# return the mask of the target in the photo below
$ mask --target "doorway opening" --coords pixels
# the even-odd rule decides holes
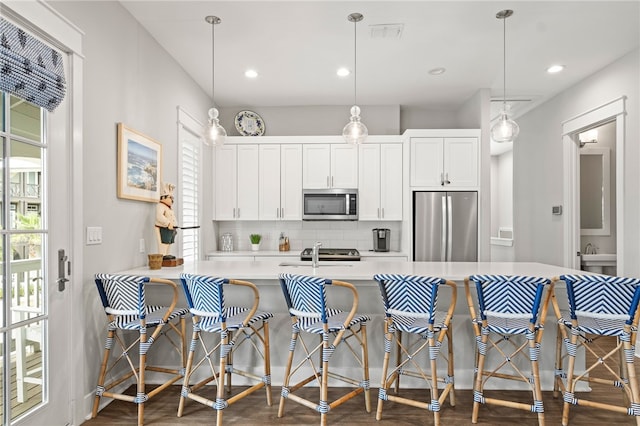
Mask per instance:
[[[587,259],[597,261],[597,259],[583,256],[587,250],[589,255],[607,252],[614,254],[615,269],[593,271],[624,275],[624,195],[621,190],[624,186],[624,135],[625,97],[620,97],[568,120],[563,123],[564,201],[565,210],[564,225],[565,232],[564,239],[564,266],[580,270]],[[584,216],[581,207],[582,198],[588,198],[586,191],[581,198],[581,177],[587,180],[595,180],[594,175],[600,175],[600,190],[592,199],[599,201],[598,206],[585,207]],[[609,132],[611,140],[606,148],[603,142],[601,147],[587,147],[592,144],[583,134],[597,128],[599,133]],[[607,173],[604,169],[608,167],[615,172],[609,174],[609,194],[605,190],[606,183],[604,177]],[[581,171],[582,153],[586,153],[583,168],[587,169],[582,177]],[[597,162],[603,168],[598,172],[593,168]],[[607,161],[607,150],[612,158]],[[608,207],[605,200],[607,196],[609,200]],[[610,149],[614,147],[615,152]]]

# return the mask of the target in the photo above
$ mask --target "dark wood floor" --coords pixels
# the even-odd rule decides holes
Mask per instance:
[[[265,392],[261,390],[242,399],[224,410],[224,424],[249,426],[258,425],[302,425],[319,423],[319,414],[308,408],[287,400],[284,417],[277,418],[280,387],[274,386],[272,390],[273,406],[266,406]],[[401,426],[434,424],[432,412],[392,402],[385,402],[382,421],[375,421],[378,388],[371,387],[372,410],[370,414],[364,410],[364,397],[360,395],[329,412],[328,423],[332,425],[386,425]],[[194,401],[187,401],[182,418],[176,416],[181,386],[174,385],[145,403],[145,425],[215,425],[215,411]],[[491,405],[482,405],[477,425],[506,426],[519,426],[538,425],[536,414],[521,410]],[[569,426],[618,425],[636,425],[635,418],[623,414],[581,406],[571,406]],[[93,419],[85,422],[84,426],[110,426],[135,424],[137,417],[135,404],[114,400]],[[471,390],[456,390],[456,407],[450,407],[448,399],[441,408],[441,422],[443,426],[471,425],[471,416],[473,396]],[[551,426],[561,425],[562,397],[554,398],[551,392],[543,392],[546,425]],[[621,405],[623,391],[599,384],[592,384],[588,398]],[[485,397],[516,400],[527,404],[531,404],[531,393],[527,391],[485,391]],[[427,392],[422,389],[412,389],[400,392],[406,397],[425,401]],[[599,344],[606,349],[612,348],[616,340],[604,337]],[[309,399],[317,398],[317,388],[303,389]],[[595,369],[591,377],[607,377],[607,373]],[[329,401],[334,401],[337,389],[330,389]],[[636,371],[640,376],[640,362],[636,362]],[[215,399],[213,386],[210,398]],[[587,361],[591,362],[593,358],[587,354]],[[136,393],[133,386],[129,391]],[[580,392],[575,395],[580,399]]]
[[[293,425],[314,424],[319,422],[319,415],[310,409],[287,400],[285,415],[282,419],[277,417],[279,394],[279,387],[273,387],[274,404],[270,407],[266,406],[265,392],[259,391],[224,409],[224,425]],[[364,411],[364,398],[359,396],[332,410],[329,414],[328,423],[334,425],[389,425],[400,426],[433,424],[432,413],[415,408],[391,402],[385,402],[382,421],[375,421],[375,407],[377,403],[377,388],[371,390],[373,406],[371,414]],[[215,411],[193,401],[186,402],[184,415],[180,418],[176,417],[180,386],[173,386],[146,403],[145,412],[145,425],[208,425],[215,424]],[[521,425],[538,425],[535,414],[519,410],[489,405],[485,405],[481,407],[478,425],[506,426]],[[570,426],[579,426],[607,424],[614,425],[635,425],[635,420],[625,415],[584,407],[572,407],[570,421]],[[134,404],[120,401],[114,401],[99,413],[96,418],[82,424],[86,426],[110,426],[136,424],[136,408]],[[445,402],[441,412],[441,424],[446,425],[471,425],[472,391],[459,389],[456,393],[456,407],[451,407]],[[553,398],[551,392],[545,392],[544,397],[546,425],[561,425],[562,400]],[[597,389],[597,385],[593,392],[599,392],[603,400],[616,400],[622,397],[620,393],[613,394]],[[531,402],[528,391],[509,392],[509,397],[518,396],[524,402]],[[416,397],[425,392],[422,390],[409,390],[404,395]],[[508,391],[495,391],[492,396],[505,398]],[[492,395],[487,391],[485,396]],[[316,393],[313,388],[309,392]]]

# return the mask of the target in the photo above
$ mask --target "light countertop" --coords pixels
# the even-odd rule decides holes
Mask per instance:
[[[462,281],[467,275],[478,274],[532,275],[551,278],[563,274],[584,272],[558,266],[538,263],[516,262],[408,262],[404,261],[368,262],[351,262],[321,261],[318,268],[312,268],[310,262],[291,259],[277,259],[253,261],[213,260],[206,261],[188,262],[176,267],[164,267],[158,270],[151,270],[146,266],[118,272],[124,274],[142,275],[170,279],[179,279],[179,275],[184,272],[189,273],[249,280],[272,280],[276,286],[279,273],[290,273],[356,281],[371,281],[374,274],[383,273],[436,276],[456,281]]]

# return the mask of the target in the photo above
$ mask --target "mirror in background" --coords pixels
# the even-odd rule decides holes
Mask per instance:
[[[580,209],[581,235],[610,235],[610,213],[611,209],[610,192],[610,148],[598,148],[584,147],[580,152]]]

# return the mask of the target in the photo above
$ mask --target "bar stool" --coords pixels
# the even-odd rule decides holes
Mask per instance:
[[[144,425],[144,406],[146,401],[182,378],[185,364],[186,332],[185,316],[189,311],[185,308],[176,308],[178,296],[176,283],[168,280],[138,276],[101,274],[95,274],[95,280],[108,322],[107,335],[92,412],[92,418],[96,417],[101,397],[106,397],[131,402],[138,404],[138,425]],[[171,369],[147,364],[148,354],[152,347],[157,346],[157,341],[167,340],[180,356],[181,364],[179,369]],[[150,282],[168,286],[174,291],[170,306],[147,305],[146,300],[146,286]],[[147,393],[146,389],[145,376],[148,371],[163,373],[168,375],[165,381]],[[132,377],[136,379],[137,392],[135,396],[116,392],[110,390]],[[125,373],[118,374],[105,384],[107,374],[116,371],[116,367],[125,368]],[[136,333],[138,337],[130,343],[123,337],[127,332]],[[112,354],[115,342],[120,350],[120,354]],[[153,333],[148,337],[147,329],[153,329]],[[133,358],[134,353],[138,353],[139,357],[137,361]]]
[[[457,287],[454,282],[435,277],[388,274],[376,274],[373,279],[378,282],[385,311],[384,342],[385,353],[376,419],[381,420],[384,401],[388,400],[432,411],[435,425],[440,425],[440,408],[448,395],[451,406],[455,406],[453,352],[451,323],[456,302]],[[424,402],[388,394],[389,388],[395,383],[395,394],[399,391],[400,377],[404,375],[420,379],[426,383],[430,390],[430,402]],[[438,291],[440,286],[448,286],[450,290],[450,301],[446,312],[437,312]],[[447,377],[438,377],[437,363],[442,343],[446,336],[449,352],[443,357],[447,365]],[[396,361],[394,366],[388,371],[392,347],[396,349]],[[412,343],[409,341],[411,334],[418,336],[419,340]],[[408,334],[407,342],[402,341],[402,332]],[[439,395],[439,384],[443,384],[443,391]]]
[[[547,278],[499,275],[472,275],[464,279],[466,295],[476,340],[476,368],[474,380],[474,399],[472,415],[472,423],[477,423],[480,404],[491,404],[519,409],[537,413],[539,425],[544,425],[544,412],[539,373],[538,358],[547,309],[552,293],[553,283]],[[485,397],[484,390],[488,379],[502,379],[519,381],[527,384],[532,392],[533,404],[528,404],[515,401]],[[495,352],[500,360],[494,363],[489,371],[486,364],[490,354]],[[524,358],[530,369],[529,376],[524,371],[525,365],[516,363],[518,358]],[[477,304],[473,299],[470,282],[474,283],[477,296]],[[543,301],[544,289],[548,289],[545,296]]]
[[[282,389],[278,417],[282,417],[284,413],[285,400],[289,399],[319,412],[321,417],[321,425],[326,425],[328,411],[364,392],[366,412],[370,412],[369,375],[366,329],[367,316],[356,314],[358,303],[358,294],[354,285],[346,282],[318,277],[289,274],[279,274],[280,283],[292,322],[292,335]],[[330,362],[337,350],[352,354],[362,371],[362,377],[358,379],[334,373]],[[351,297],[345,296],[344,292],[340,292],[340,299],[352,302],[349,312],[327,307],[327,287],[339,287],[349,289]],[[329,378],[355,387],[332,402],[328,401]],[[309,383],[317,383],[320,392],[319,401],[312,401],[294,393]],[[306,344],[301,332],[322,337],[318,345],[310,346]],[[293,366],[296,348],[302,348],[302,355]],[[314,356],[318,357],[318,363],[314,362]],[[313,371],[308,376],[308,367]]]
[[[569,425],[569,412],[571,405],[585,406],[622,413],[635,417],[636,424],[640,426],[640,393],[634,364],[636,335],[639,317],[640,279],[596,275],[562,275],[553,281],[562,280],[566,284],[569,312],[560,311],[557,299],[553,298],[553,308],[558,318],[559,329],[564,343],[564,352],[562,345],[557,347],[556,358],[557,365],[556,386],[562,390],[564,399],[562,426]],[[576,396],[576,387],[579,382],[605,384],[620,389],[624,400],[617,405]],[[584,369],[576,368],[576,358],[581,347],[585,354],[589,353],[596,361]],[[611,336],[616,337],[616,345],[614,349],[604,348],[598,344],[598,337]],[[593,372],[605,372],[607,377],[589,377]],[[566,360],[567,369],[565,373],[563,360]]]
[[[217,411],[217,425],[222,426],[223,409],[262,388],[266,389],[267,406],[272,406],[271,391],[269,334],[268,322],[274,316],[269,312],[258,311],[259,299],[259,291],[253,283],[246,281],[189,274],[182,273],[180,277],[182,285],[193,321],[193,331],[178,411],[178,418],[183,415],[185,399],[190,399],[213,408]],[[234,306],[226,306],[223,288],[226,284],[250,289],[253,296],[253,303],[246,307]],[[249,354],[263,360],[264,372],[262,377],[236,367],[233,359],[235,353]],[[247,378],[255,384],[231,397],[232,387],[231,380],[233,374]],[[205,385],[214,381],[216,386],[216,399],[211,399],[196,391],[207,389]],[[211,333],[220,337],[211,345],[203,339],[203,333]],[[195,383],[191,383],[200,366],[207,376]],[[216,371],[215,358],[217,352],[218,365]],[[243,347],[247,349],[243,352],[239,349]],[[201,357],[196,358],[196,351]]]

